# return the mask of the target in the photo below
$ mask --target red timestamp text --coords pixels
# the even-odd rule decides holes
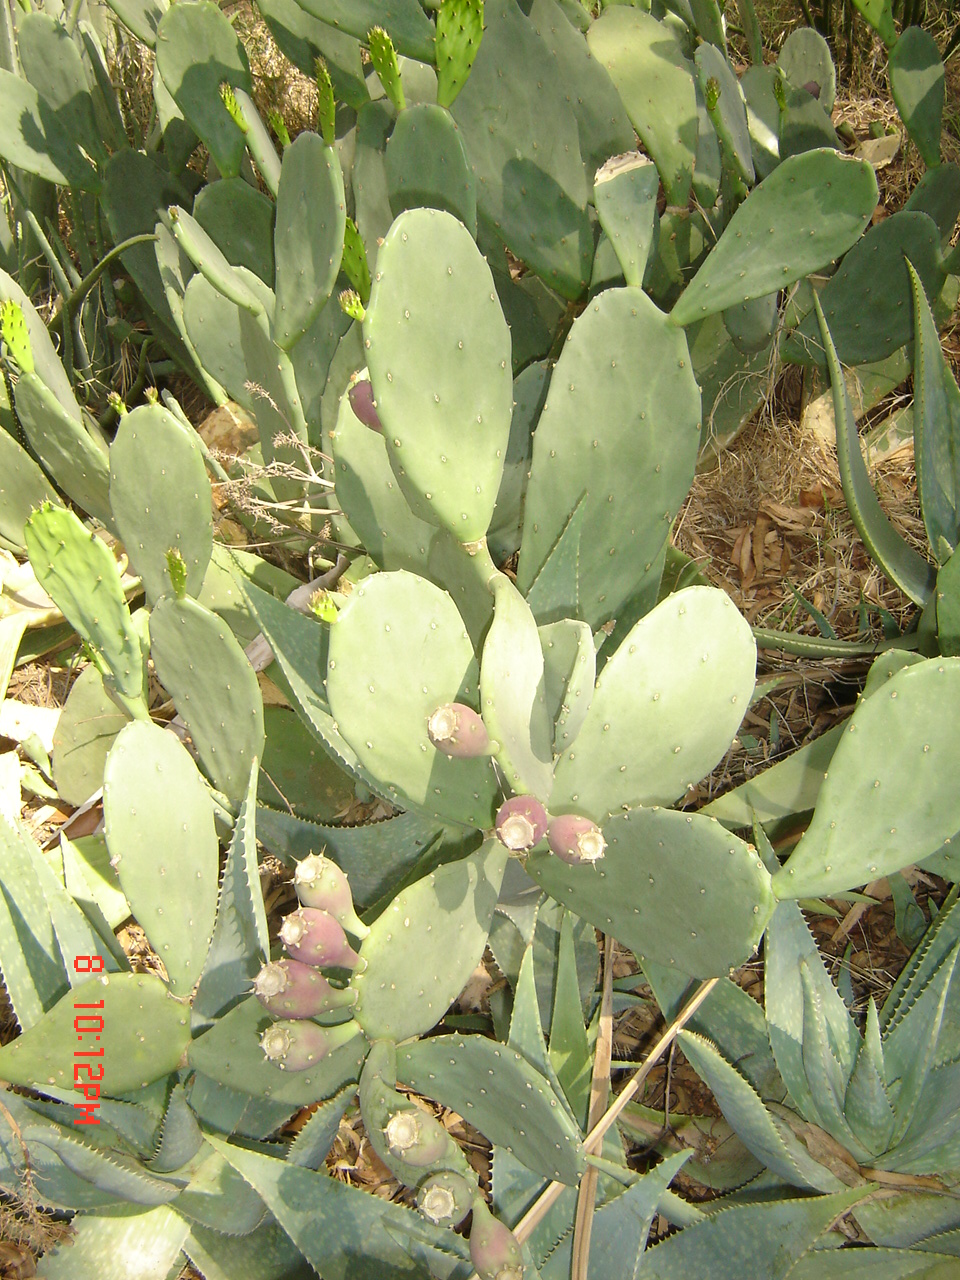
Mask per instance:
[[[78,1042],[85,1046],[74,1051],[75,1060],[73,1069],[74,1087],[84,1094],[85,1101],[73,1103],[78,1112],[75,1118],[75,1125],[99,1124],[98,1109],[104,1070],[103,1061],[104,1047],[90,1047],[90,1041],[99,1042],[104,1028],[103,1008],[105,1003],[102,999],[98,1001],[78,1000],[74,1002],[75,1011],[74,1026]],[[73,962],[77,973],[102,973],[104,964],[102,956],[77,956]],[[80,987],[78,995],[85,995],[87,987]]]

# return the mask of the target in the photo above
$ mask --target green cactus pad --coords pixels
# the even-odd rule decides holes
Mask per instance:
[[[47,504],[33,514],[25,527],[25,539],[34,573],[66,619],[90,646],[107,686],[131,715],[146,715],[144,700],[145,673],[140,636],[130,617],[116,560],[103,541],[87,530],[73,512]]]
[[[24,547],[23,535],[24,525],[33,509],[45,503],[59,504],[60,500],[41,470],[30,456],[6,430],[0,430],[0,535],[6,543],[18,548]]]
[[[105,162],[106,156],[102,131],[96,119],[93,100],[80,51],[66,25],[48,13],[30,12],[17,23],[17,48],[23,75],[38,92],[45,109],[51,112],[75,144],[97,162]]]
[[[506,1149],[528,1167],[550,1179],[576,1186],[584,1168],[580,1135],[550,1083],[516,1050],[479,1036],[444,1036],[418,1042],[397,1053],[397,1077],[406,1085],[456,1111],[482,1132],[494,1145]]]
[[[263,403],[249,384],[251,380],[245,355],[239,308],[215,288],[199,271],[189,281],[182,302],[182,317],[188,339],[204,369],[222,385],[228,395],[254,418],[262,408]]]
[[[738,81],[725,56],[712,44],[704,43],[696,51],[696,64],[701,88],[706,98],[708,113],[717,133],[725,160],[745,183],[752,184],[755,178],[745,104],[740,92]],[[710,80],[715,82],[718,95],[712,110],[710,104],[714,95],[706,93]]]
[[[425,575],[436,527],[423,521],[413,514],[402,493],[389,460],[383,436],[359,421],[352,409],[348,393],[343,393],[336,428],[332,433],[335,485],[340,508],[363,547],[382,570],[405,569]]]
[[[846,254],[840,266],[818,295],[839,357],[844,366],[873,362],[890,356],[913,337],[913,315],[909,261],[918,274],[928,299],[935,300],[941,291],[946,278],[941,262],[939,229],[925,213],[901,211],[879,222]],[[787,358],[827,364],[816,313],[811,310],[784,347]]]
[[[213,540],[210,486],[200,445],[194,433],[160,405],[142,405],[123,417],[110,451],[110,499],[117,525],[134,569],[142,577],[149,604],[172,591],[166,554],[172,549],[179,551],[186,568],[186,591],[195,596],[200,591],[211,554]]]
[[[659,188],[659,174],[652,161],[636,153],[625,157],[615,157],[598,171],[593,191],[599,220],[613,248],[627,284],[640,288],[653,243],[656,223],[656,199]]]
[[[960,830],[960,806],[950,764],[960,746],[960,729],[948,710],[960,694],[960,658],[936,658],[905,668],[857,707],[831,760],[811,823],[790,858],[773,879],[779,897],[818,897],[870,881],[932,854]]]
[[[215,925],[219,856],[211,799],[190,756],[176,736],[148,722],[135,722],[121,731],[108,756],[104,772],[104,812],[107,843],[122,886],[133,912],[166,967],[173,992],[187,996],[199,975]]]
[[[375,922],[360,949],[361,964],[349,983],[359,995],[352,1013],[370,1039],[387,1038],[399,1041],[422,1034],[435,1025],[461,991],[479,961],[487,940],[507,858],[506,850],[493,838],[474,854],[443,866],[401,891]]]
[[[567,88],[551,52],[514,0],[485,0],[483,38],[470,76],[451,107],[477,180],[478,211],[515,255],[528,264],[549,286],[567,298],[579,298],[589,281],[594,249],[593,234],[587,214],[587,185],[581,160],[577,119],[566,101]]]
[[[640,289],[605,290],[574,323],[554,372],[535,436],[517,581],[521,592],[528,592],[583,495],[584,517],[579,553],[579,617],[596,627],[616,614],[668,540],[670,525],[691,484],[699,442],[700,398],[687,347],[661,312]],[[540,621],[552,620],[535,608]]]
[[[699,977],[721,974],[742,963],[754,952],[775,905],[768,874],[751,846],[731,835],[715,820],[658,808],[625,811],[602,824],[607,846],[603,859],[591,865],[570,866],[550,853],[533,852],[527,859],[527,870],[549,894],[634,951],[640,960],[646,958]]]
[[[913,430],[922,514],[930,546],[939,555],[942,538],[954,552],[960,543],[960,389],[942,350],[936,324],[925,295],[923,285],[912,264],[908,261],[913,298],[915,346]],[[951,572],[955,580],[959,567],[955,565]]]
[[[502,564],[519,549],[521,538],[522,514],[531,460],[533,434],[545,397],[549,371],[546,361],[528,365],[515,379],[513,386],[514,406],[502,477],[493,516],[486,535],[488,548],[495,563]]]
[[[462,222],[472,236],[476,236],[477,220],[476,195],[474,181],[453,116],[441,106],[421,104],[409,108],[401,114],[388,141],[384,160],[391,208],[396,216],[409,208],[426,207],[445,210]]]
[[[102,785],[104,764],[109,750],[118,733],[130,721],[106,691],[99,671],[92,665],[83,670],[71,689],[54,732],[52,763],[55,782],[59,795],[71,805],[81,805]]]
[[[762,352],[766,353],[776,329],[779,317],[778,294],[774,293],[733,306],[722,313],[724,325],[738,353],[749,356]],[[764,360],[764,368],[768,362]]]
[[[151,651],[157,674],[185,722],[203,768],[217,789],[238,806],[245,796],[254,759],[262,757],[264,737],[262,700],[256,674],[239,644],[225,623],[191,598],[177,599],[167,595],[156,605],[150,619]]]
[[[589,625],[566,618],[539,628],[540,639],[544,660],[544,696],[554,724],[553,751],[558,756],[571,745],[582,726],[593,696],[596,672],[596,649]]]
[[[928,167],[936,167],[940,162],[940,143],[942,119],[945,101],[945,72],[936,40],[930,32],[917,25],[906,26],[890,52],[888,70],[891,93],[905,127]]]
[[[356,588],[330,631],[326,683],[330,709],[337,726],[365,766],[403,807],[411,805],[451,821],[481,828],[491,827],[499,787],[489,757],[461,760],[449,758],[431,744],[426,727],[429,717],[442,703],[476,701],[478,680],[476,659],[461,618],[449,596],[429,582],[404,571],[374,575]]]
[[[186,119],[206,145],[221,175],[226,178],[237,177],[245,152],[244,135],[224,106],[220,96],[220,85],[223,81],[252,95],[252,82],[245,52],[228,18],[212,0],[193,0],[185,4],[171,6],[158,24],[156,40],[157,65],[164,83]]]
[[[370,306],[363,323],[364,343],[388,453],[405,497],[418,517],[448,529],[459,541],[470,542],[483,537],[495,506],[511,422],[512,392],[509,332],[497,299],[490,270],[466,229],[446,212],[416,208],[397,218],[379,251]]]
[[[434,59],[434,29],[417,0],[311,0],[306,9],[313,17],[343,33],[365,41],[371,27],[379,25],[389,32],[396,50],[406,57],[429,63]]]
[[[872,166],[866,161],[845,157],[827,148],[789,157],[759,184],[734,214],[714,248],[671,312],[671,322],[684,326],[707,315],[784,288],[833,261],[853,245],[866,228],[878,200],[877,180]]]
[[[902,208],[926,213],[934,219],[940,231],[945,252],[960,212],[960,165],[945,163],[925,172]]]
[[[527,603],[507,576],[498,574],[494,581],[495,613],[483,646],[480,676],[480,707],[488,732],[497,745],[496,758],[510,789],[544,799],[549,793],[553,778],[552,727],[546,704],[544,689],[544,661],[536,622]]]
[[[106,454],[87,431],[76,403],[68,410],[55,393],[35,372],[21,372],[14,394],[17,415],[29,445],[46,470],[66,495],[83,510],[109,527],[113,520],[108,497],[109,475]]]
[[[587,35],[591,53],[609,72],[633,124],[655,162],[663,182],[668,204],[685,206],[689,196],[696,154],[698,126],[693,69],[666,25],[638,9],[614,5],[592,24]]]
[[[436,24],[436,61],[438,81],[437,101],[441,107],[449,107],[457,96],[466,81],[478,50],[483,33],[484,0],[442,0],[437,11]]]
[[[248,286],[240,269],[231,265],[216,243],[193,216],[179,206],[172,206],[161,215],[162,223],[186,258],[216,289],[237,306],[258,317],[263,314],[262,288]]]
[[[103,1091],[113,1096],[142,1088],[176,1069],[189,1041],[189,1009],[170,994],[159,978],[144,974],[120,973],[99,976],[65,996],[29,1030],[0,1050],[0,1078],[28,1088],[52,1084],[72,1087],[74,1061],[102,1062],[104,1068]],[[79,1043],[73,1020],[79,1015],[74,1006],[83,991],[83,1000],[104,1001],[103,1008],[92,1012],[104,1019],[99,1041],[89,1034]],[[75,1054],[103,1047],[103,1057],[75,1058]]]
[[[242,178],[235,178],[208,183],[198,194],[194,203],[193,216],[218,246],[232,265],[246,267],[272,288],[275,274],[274,253],[274,203]]]
[[[16,1020],[27,1031],[44,1017],[44,1012],[67,991],[72,976],[66,970],[57,938],[54,918],[36,870],[37,851],[28,837],[4,817],[0,815],[0,853],[2,857],[0,916],[0,959],[5,985]]]
[[[346,1083],[357,1079],[368,1047],[362,1036],[358,1036],[336,1049],[311,1069],[300,1071],[280,1070],[266,1058],[259,1042],[260,1034],[274,1021],[253,996],[238,1003],[209,1030],[191,1042],[188,1054],[189,1065],[206,1076],[244,1094],[292,1105],[304,1105],[330,1097]]]
[[[813,83],[819,86],[819,103],[827,113],[832,112],[836,97],[836,72],[829,46],[819,31],[811,27],[801,27],[790,32],[783,44],[778,55],[776,65],[795,89],[803,89],[808,84]]]
[[[779,148],[780,109],[773,89],[778,74],[773,67],[758,64],[747,68],[740,80],[740,88],[746,104],[748,125],[750,133],[752,155],[757,176],[761,179],[767,177],[780,161]]]
[[[337,154],[316,134],[304,132],[284,151],[277,199],[275,241],[277,307],[274,324],[274,339],[283,350],[289,351],[310,327],[333,290],[343,253],[346,211],[342,172]]]
[[[101,184],[95,164],[83,153],[53,109],[26,79],[3,68],[0,72],[0,92],[4,105],[0,127],[0,154],[6,162],[50,182],[95,193],[99,192]]]

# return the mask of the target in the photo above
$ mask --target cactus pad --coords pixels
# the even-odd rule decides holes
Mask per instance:
[[[353,975],[350,984],[360,995],[352,1013],[370,1039],[387,1038],[399,1041],[432,1029],[462,990],[484,950],[507,858],[506,850],[492,839],[473,855],[444,865],[402,891],[374,923],[360,950],[361,970]]]
[[[145,405],[124,416],[110,450],[110,502],[131,563],[142,578],[150,604],[171,591],[166,555],[172,547],[179,551],[186,568],[186,589],[193,597],[199,593],[212,550],[211,493],[201,450],[194,434],[160,405]]]
[[[212,803],[192,759],[175,735],[145,721],[128,724],[112,747],[104,770],[104,807],[107,844],[132,910],[168,971],[172,990],[187,996],[200,973],[216,918],[219,857]]]
[[[497,782],[490,759],[452,760],[431,743],[428,730],[429,718],[440,704],[455,701],[473,702],[477,697],[478,672],[473,650],[459,614],[448,595],[425,580],[403,571],[369,577],[355,590],[330,631],[326,682],[330,709],[340,733],[350,743],[363,764],[404,807],[411,805],[454,822],[489,828],[496,805]]]
[[[511,422],[512,402],[510,338],[488,267],[468,232],[453,216],[442,211],[419,209],[405,212],[394,223],[379,250],[370,306],[363,323],[364,343],[388,454],[404,495],[419,518],[446,528],[462,542],[475,541],[486,532],[496,501]]]
[[[74,1054],[103,1047],[103,1056],[75,1059],[104,1065],[103,1091],[115,1096],[143,1087],[175,1070],[189,1042],[189,1008],[171,995],[159,978],[144,974],[120,973],[99,976],[66,995],[30,1029],[0,1050],[0,1076],[8,1082],[30,1088],[51,1083],[69,1088],[73,1082]],[[83,999],[92,1002],[103,1000],[103,1009],[94,1011],[104,1019],[99,1041],[87,1033],[80,1044],[74,1025],[77,1012],[74,1005],[83,991]]]
[[[603,859],[591,865],[569,866],[548,852],[529,854],[526,869],[549,894],[634,951],[636,955],[699,977],[723,974],[746,960],[755,950],[775,904],[769,875],[753,848],[726,831],[716,820],[657,808],[625,811],[602,825],[607,845]]]

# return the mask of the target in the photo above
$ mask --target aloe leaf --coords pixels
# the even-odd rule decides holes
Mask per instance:
[[[287,1162],[313,1170],[321,1169],[336,1137],[340,1122],[348,1106],[356,1094],[356,1085],[348,1084],[341,1091],[319,1105],[300,1130],[287,1153]]]
[[[917,273],[908,260],[914,303],[915,339],[914,385],[914,439],[921,508],[930,545],[937,553],[942,537],[953,551],[960,540],[960,389],[943,353],[936,325]]]
[[[895,1127],[895,1116],[886,1087],[883,1050],[876,1006],[872,998],[868,1005],[865,1031],[853,1071],[847,1085],[843,1107],[844,1114],[858,1139],[872,1155],[877,1155],[887,1150]]]
[[[893,582],[918,605],[924,604],[935,588],[935,569],[906,543],[883,512],[872,486],[861,452],[853,413],[839,360],[817,296],[814,300],[833,390],[837,440],[837,455],[844,495],[852,519],[869,553]]]

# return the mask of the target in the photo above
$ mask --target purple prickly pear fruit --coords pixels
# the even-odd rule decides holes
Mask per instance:
[[[348,1043],[360,1033],[360,1026],[352,1021],[332,1027],[321,1027],[310,1021],[276,1021],[265,1030],[260,1040],[260,1044],[268,1060],[284,1070],[298,1071],[305,1070],[315,1065],[333,1051]]]
[[[478,1193],[472,1202],[473,1216],[469,1240],[471,1259],[480,1280],[521,1280],[524,1272],[524,1265],[521,1248],[512,1231],[492,1214],[482,1196]]]
[[[356,1001],[356,994],[352,989],[340,990],[335,988],[314,968],[297,960],[286,958],[264,965],[254,980],[254,993],[263,1007],[275,1015],[293,1019],[310,1018],[337,1008],[352,1006]]]
[[[310,854],[299,862],[295,871],[294,884],[301,905],[322,910],[334,917],[343,928],[359,939],[364,939],[371,932],[356,914],[347,877],[336,863],[320,854]]]
[[[408,1164],[420,1168],[432,1167],[446,1158],[453,1144],[453,1140],[447,1130],[433,1117],[414,1107],[395,1111],[383,1126],[383,1133],[391,1152]]]
[[[811,80],[803,85],[804,90],[811,94],[814,98],[819,100],[821,92],[821,86],[818,82]]]
[[[470,707],[459,703],[446,703],[437,708],[428,719],[428,735],[434,746],[445,754],[454,758],[472,758],[489,754],[489,737],[481,716]]]
[[[371,382],[367,380],[361,380],[354,383],[349,387],[348,394],[352,410],[359,421],[381,435],[383,430],[377,411]]]
[[[527,851],[542,840],[547,830],[549,817],[543,805],[529,794],[510,797],[498,810],[495,824],[497,837],[506,848],[517,853]]]
[[[558,857],[569,864],[593,863],[603,858],[606,845],[601,829],[589,819],[570,814],[551,819],[547,832],[547,839],[550,850]]]
[[[459,1173],[444,1170],[427,1178],[419,1188],[417,1196],[417,1207],[425,1218],[436,1225],[456,1226],[469,1212],[476,1189]]]
[[[280,929],[280,937],[287,950],[293,958],[307,964],[319,967],[340,967],[354,969],[360,959],[347,940],[344,930],[337,920],[327,912],[313,908],[302,907],[286,917]]]

